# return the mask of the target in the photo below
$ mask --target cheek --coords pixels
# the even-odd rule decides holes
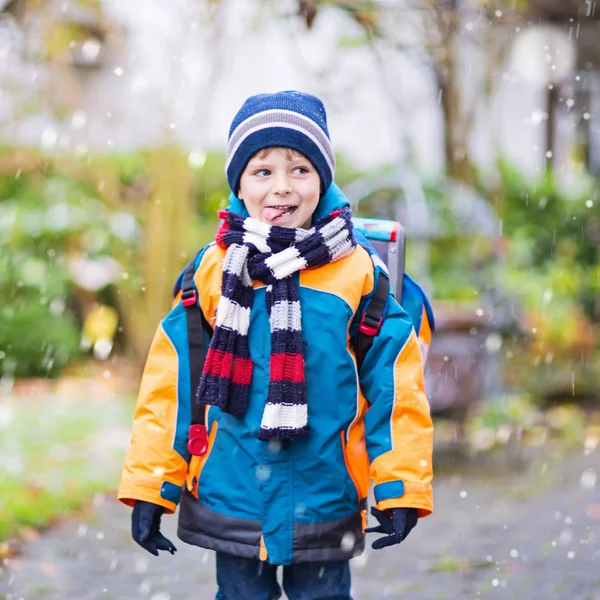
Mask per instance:
[[[242,183],[238,196],[244,203],[249,214],[252,218],[256,218],[260,216],[262,203],[262,196],[255,186]]]
[[[257,202],[250,198],[243,200],[245,206],[248,213],[250,217],[255,218],[260,218],[261,214],[261,204]]]
[[[307,212],[310,214],[314,213],[316,209],[319,202],[319,196],[318,196],[311,198],[309,202],[305,202],[304,206],[305,208],[305,212]]]
[[[318,204],[320,199],[320,195],[319,191],[315,191],[314,189],[311,189],[310,192],[304,195],[302,205],[304,209],[312,213],[316,208]]]
[[[302,190],[297,190],[301,193],[303,200],[303,204],[311,207],[315,209],[320,199],[320,179],[315,181],[306,182],[306,185],[302,186]]]

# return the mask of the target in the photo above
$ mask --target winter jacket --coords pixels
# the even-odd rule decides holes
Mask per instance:
[[[432,513],[432,423],[424,388],[422,351],[410,316],[390,294],[381,327],[358,373],[353,346],[363,308],[381,273],[365,249],[359,245],[352,254],[340,261],[292,275],[299,287],[305,359],[309,436],[283,447],[278,443],[261,441],[257,437],[269,387],[270,331],[263,284],[255,280],[248,339],[254,367],[247,412],[239,419],[208,405],[205,412],[209,444],[207,454],[191,457],[187,449],[191,394],[185,309],[178,299],[158,328],[147,358],[136,408],[130,447],[126,457],[118,498],[130,507],[138,499],[160,504],[171,514],[179,503],[178,536],[186,542],[214,550],[284,565],[294,562],[344,560],[363,551],[369,487],[372,479],[376,508],[417,507],[420,518]],[[224,250],[212,243],[198,256],[195,278],[201,308],[208,323],[213,322],[220,295]],[[320,201],[315,220],[348,203],[334,184]],[[232,195],[230,209],[247,215],[242,203]]]

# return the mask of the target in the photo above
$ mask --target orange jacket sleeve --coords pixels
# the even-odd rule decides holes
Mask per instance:
[[[398,507],[416,507],[421,518],[433,512],[432,467],[433,427],[428,401],[425,395],[423,361],[418,339],[409,316],[390,294],[381,327],[364,359],[360,373],[361,389],[370,406],[365,415],[365,436],[377,509],[383,510]]]

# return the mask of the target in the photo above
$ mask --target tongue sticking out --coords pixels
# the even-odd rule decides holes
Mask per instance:
[[[281,216],[289,209],[286,208],[266,207],[263,211],[263,215],[266,220],[272,221]]]

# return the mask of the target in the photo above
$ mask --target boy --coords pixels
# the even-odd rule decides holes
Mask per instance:
[[[176,549],[159,531],[161,514],[173,512],[181,499],[178,534],[183,541],[217,551],[217,598],[228,600],[269,600],[281,597],[276,577],[277,565],[284,565],[283,586],[289,599],[350,599],[349,559],[364,550],[364,532],[374,531],[386,534],[372,543],[375,549],[402,542],[420,518],[432,513],[432,424],[424,388],[422,359],[416,335],[408,315],[390,294],[379,330],[358,373],[354,345],[362,311],[381,274],[365,249],[354,241],[348,203],[333,182],[335,162],[322,101],[304,93],[290,91],[249,97],[235,117],[230,130],[226,171],[232,194],[215,242],[199,253],[194,277],[203,316],[213,330],[200,382],[190,382],[187,339],[180,315],[185,314],[180,298],[158,328],[146,364],[134,420],[132,440],[123,473],[118,499],[133,507],[132,532],[134,539],[151,553]],[[191,457],[186,447],[192,401],[206,404],[205,422],[208,435],[206,452]],[[371,511],[381,525],[366,530],[366,499],[372,478],[376,505]]]

